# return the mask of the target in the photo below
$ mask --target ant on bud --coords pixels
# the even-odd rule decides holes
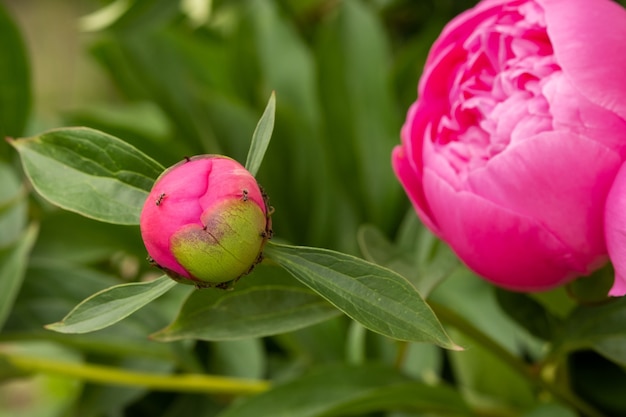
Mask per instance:
[[[165,193],[161,193],[158,197],[155,203],[156,203],[156,206],[160,206],[162,202],[166,195]]]

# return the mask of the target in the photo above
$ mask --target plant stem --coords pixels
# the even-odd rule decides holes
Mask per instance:
[[[160,374],[128,371],[113,367],[98,365],[63,362],[22,355],[16,355],[3,352],[0,356],[0,360],[23,372],[44,373],[76,378],[90,382],[115,385],[140,386],[154,390],[186,392],[196,392],[218,394],[247,395],[260,393],[266,391],[270,386],[269,382],[261,380],[251,380],[199,374],[166,375]]]
[[[429,300],[429,304],[437,316],[444,322],[454,327],[472,339],[508,365],[514,370],[534,385],[549,392],[556,398],[581,412],[583,416],[592,417],[606,417],[605,415],[590,404],[578,397],[570,391],[543,379],[539,372],[535,372],[529,366],[503,347],[489,336],[470,322],[455,312],[444,306]]]

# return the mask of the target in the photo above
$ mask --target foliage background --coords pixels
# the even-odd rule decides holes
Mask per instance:
[[[425,344],[402,344],[367,331],[342,315],[299,330],[264,338],[212,342],[188,340],[160,344],[146,337],[171,322],[188,289],[178,288],[112,328],[84,335],[63,335],[43,329],[43,325],[59,320],[77,303],[94,292],[117,283],[144,280],[157,274],[147,263],[137,227],[103,224],[54,207],[30,190],[15,152],[5,141],[0,143],[0,290],[0,352],[22,352],[58,364],[101,364],[125,371],[224,375],[286,383],[254,403],[227,395],[209,395],[92,383],[89,378],[39,373],[24,375],[0,361],[0,416],[207,416],[308,416],[353,415],[398,417],[442,415],[519,416],[572,416],[587,403],[601,415],[626,415],[626,399],[618,394],[626,388],[626,330],[623,325],[626,306],[620,301],[596,307],[608,275],[598,274],[592,282],[597,294],[582,284],[544,294],[522,295],[496,290],[458,265],[449,251],[421,228],[390,168],[390,151],[399,141],[399,131],[407,108],[415,99],[417,81],[428,49],[445,23],[476,2],[457,0],[252,0],[212,1],[196,1],[144,0],[108,2],[81,0],[5,0],[0,7],[0,134],[19,138],[62,126],[90,126],[121,138],[167,166],[196,153],[222,153],[244,162],[252,132],[272,90],[276,90],[277,104],[275,134],[258,177],[275,206],[274,227],[276,238],[295,244],[329,248],[369,258],[405,274],[451,323],[450,334],[468,350],[455,353]],[[126,7],[116,19],[107,14],[112,4]]]

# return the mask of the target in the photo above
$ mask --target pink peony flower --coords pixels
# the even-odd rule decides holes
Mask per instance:
[[[605,263],[607,256],[604,229],[604,208],[607,195],[626,154],[626,11],[611,0],[485,0],[449,23],[431,49],[418,89],[418,99],[411,107],[402,130],[402,144],[392,152],[394,169],[421,219],[435,234],[448,243],[467,266],[491,282],[506,288],[524,291],[546,290],[591,272]]]
[[[140,219],[140,228],[143,240],[149,255],[156,264],[175,280],[200,286],[213,286],[233,281],[250,271],[258,261],[264,244],[271,233],[271,225],[265,199],[254,177],[239,163],[227,157],[214,155],[201,155],[186,160],[167,169],[156,181],[144,205]]]

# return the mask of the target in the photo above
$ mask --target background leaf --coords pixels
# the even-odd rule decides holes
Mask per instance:
[[[218,340],[233,340],[272,335],[295,330],[336,316],[340,313],[324,300],[276,267],[258,266],[251,276],[247,276],[237,283],[233,291],[211,288],[193,292],[186,301],[176,319],[171,325],[151,337],[164,341],[183,339]]]
[[[15,140],[11,142],[20,154],[25,171],[37,191],[51,202],[61,207],[101,221],[120,224],[138,224],[141,209],[154,181],[163,170],[162,166],[136,149],[124,142],[107,134],[86,128],[69,128],[50,131],[31,138]]]
[[[397,234],[396,242],[392,243],[379,228],[369,224],[361,226],[357,237],[360,249],[366,259],[372,262],[391,269],[408,279],[418,290],[422,296],[426,297],[445,279],[460,268],[458,260],[452,251],[424,227],[412,208],[405,217]]]
[[[18,28],[4,6],[0,4],[0,140],[8,136],[18,136],[22,134],[27,123],[31,105],[31,97],[30,66],[24,42]],[[3,143],[0,147],[0,156],[6,156],[5,146]]]
[[[554,353],[585,349],[593,349],[609,359],[621,365],[626,365],[626,299],[622,297],[608,301],[600,305],[582,306],[578,308],[567,318],[555,340]]]
[[[28,261],[28,256],[37,236],[37,226],[32,225],[25,231],[20,239],[9,246],[0,249],[0,329],[1,329],[13,306],[14,301],[20,289]]]
[[[371,330],[400,340],[419,341],[427,341],[447,348],[459,349],[446,334],[438,320],[413,286],[400,276],[389,270],[355,257],[323,249],[291,246],[269,243],[265,252],[268,258],[274,261],[349,316]]]
[[[353,196],[352,201],[360,200],[365,202],[355,209],[366,211],[362,214],[387,232],[400,206],[400,189],[391,169],[389,161],[391,150],[398,142],[398,133],[400,125],[390,92],[390,51],[381,23],[364,2],[341,2],[335,15],[322,26],[316,39],[316,51],[320,69],[320,85],[322,106],[327,122],[334,127],[325,134],[327,142],[332,148],[337,178],[341,186],[341,192]],[[347,160],[354,160],[352,164],[339,163]]]
[[[0,190],[0,231],[0,249],[13,243],[20,238],[28,220],[28,206],[26,186],[20,182],[19,178],[10,165],[0,162],[0,179],[1,183]]]
[[[433,412],[451,416],[461,416],[470,415],[461,397],[452,390],[445,387],[431,387],[422,383],[412,382],[392,369],[372,365],[360,367],[338,366],[324,369],[277,387],[271,391],[257,396],[232,407],[218,417],[285,417],[289,416],[310,417],[349,415],[363,415],[369,412],[383,410],[409,410],[427,413]]]
[[[177,284],[175,281],[165,275],[153,281],[123,284],[108,288],[97,293],[80,303],[59,322],[47,325],[48,329],[63,333],[83,333],[103,329],[123,319],[160,296]]]

